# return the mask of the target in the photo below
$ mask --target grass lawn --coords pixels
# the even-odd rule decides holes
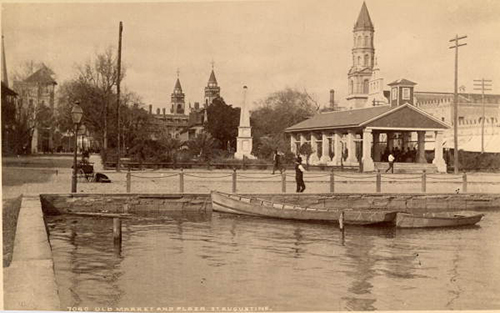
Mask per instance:
[[[7,267],[11,263],[18,217],[21,204],[21,188],[19,188],[19,192],[15,192],[11,194],[9,199],[3,199],[2,216],[3,248],[3,267]],[[42,170],[38,169],[22,168],[11,168],[3,166],[2,169],[2,185],[5,187],[14,187],[10,189],[17,190],[17,186],[21,187],[24,184],[35,183],[41,183],[49,180],[54,173],[53,169]]]
[[[2,216],[3,226],[2,230],[3,234],[3,267],[8,267],[12,260],[13,251],[17,221],[21,204],[21,196],[13,199],[8,199],[3,201]]]
[[[28,167],[51,168],[71,168],[73,162],[73,158],[69,156],[50,157],[44,156],[24,156],[19,158],[15,157],[4,157],[2,160],[2,167]]]

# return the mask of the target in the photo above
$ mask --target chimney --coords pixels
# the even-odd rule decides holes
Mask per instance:
[[[160,115],[160,108],[157,108],[157,115]]]
[[[330,92],[330,99],[329,101],[330,109],[335,110],[333,111],[337,110],[337,108],[335,104],[335,93],[334,89],[331,89]]]
[[[166,108],[161,109],[163,110],[163,115],[165,118],[166,112]]]
[[[152,114],[152,107],[153,107],[150,103],[149,108],[149,114]]]

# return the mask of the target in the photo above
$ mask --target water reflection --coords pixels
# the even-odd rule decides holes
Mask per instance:
[[[48,221],[58,283],[63,306],[109,307],[114,308],[137,306],[169,307],[174,306],[269,306],[278,311],[303,310],[365,310],[494,309],[500,307],[499,289],[493,282],[500,282],[500,275],[494,266],[482,266],[483,262],[492,265],[497,264],[498,253],[493,252],[491,239],[500,236],[500,214],[490,214],[490,219],[480,227],[442,230],[397,230],[391,227],[346,227],[343,234],[335,223],[311,223],[214,213],[209,216],[191,216],[182,214],[157,218],[151,216],[123,221],[123,239],[119,254],[113,243],[112,220],[70,217],[49,217]],[[477,289],[488,301],[477,300]]]

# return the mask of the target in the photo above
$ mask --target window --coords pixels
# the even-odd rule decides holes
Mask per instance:
[[[398,96],[398,90],[397,88],[393,88],[391,94],[392,94],[391,97],[392,100],[397,100]]]
[[[369,56],[367,53],[364,57],[364,64],[367,68],[369,65]]]
[[[369,36],[365,36],[365,46],[367,46],[368,48],[369,44]]]
[[[362,36],[360,36],[362,35],[358,36],[358,40],[357,45],[358,47],[362,46]]]
[[[358,56],[358,60],[357,64],[360,65],[361,65],[361,56]]]
[[[352,94],[354,93],[354,85],[353,80],[350,80],[349,83],[349,93]]]
[[[402,99],[405,100],[410,100],[410,88],[403,88],[402,91]]]

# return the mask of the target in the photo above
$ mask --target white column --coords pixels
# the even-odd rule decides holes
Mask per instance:
[[[348,154],[346,162],[346,165],[359,165],[359,163],[356,157],[356,145],[354,140],[355,138],[355,132],[353,131],[348,131],[347,140],[347,144]]]
[[[366,129],[366,127],[363,131],[363,158],[362,156],[363,170],[365,172],[369,172],[374,170],[374,164],[373,160],[371,156],[372,138],[372,130],[370,129]]]
[[[416,161],[418,163],[425,163],[427,162],[425,156],[425,136],[426,132],[424,131],[419,131],[417,132],[418,140],[417,152]]]
[[[387,131],[387,147],[391,153],[393,152],[394,144],[393,137],[394,139],[394,133],[389,131],[388,133]],[[386,161],[385,159],[384,161]]]
[[[299,136],[300,141],[299,148],[299,150],[301,146],[305,143],[306,143],[306,139],[303,133],[300,133]],[[302,159],[304,162],[305,164],[307,156],[303,155],[300,155]],[[299,155],[299,152],[298,153]]]
[[[329,155],[329,140],[328,140],[326,132],[322,132],[322,155],[320,161],[320,163],[326,164],[331,161],[331,159]]]
[[[438,170],[438,172],[446,172],[447,167],[445,162],[443,158],[443,131],[436,131],[435,134],[435,155],[434,159],[432,163],[436,165]]]
[[[373,161],[378,162],[382,161],[381,160],[381,149],[379,144],[380,142],[380,132],[372,132],[373,140]]]
[[[290,144],[291,152],[295,154],[293,155],[297,155],[296,138],[296,136],[292,133],[291,132],[290,140]]]
[[[315,165],[319,164],[319,160],[317,148],[317,138],[314,132],[311,132],[311,143],[312,153],[309,160],[309,164],[314,165]]]
[[[336,132],[334,132],[333,138],[334,152],[334,156],[329,164],[330,165],[337,166],[341,165],[342,152],[341,147],[340,137],[340,133]]]

